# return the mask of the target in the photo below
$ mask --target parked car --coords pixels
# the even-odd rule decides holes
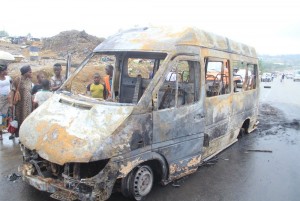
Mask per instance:
[[[261,78],[261,82],[271,82],[272,80],[272,78],[271,73],[263,73]]]
[[[241,69],[239,70],[235,73],[234,74],[234,78],[233,78],[235,83],[236,83],[237,88],[242,88],[243,86],[244,81],[246,76],[246,71],[245,69]],[[248,72],[248,76],[251,77],[252,75],[252,74],[249,70]]]
[[[293,81],[295,82],[296,81],[300,81],[300,70],[296,71],[294,73]]]
[[[286,79],[293,79],[293,74],[289,73],[287,74],[286,75]]]

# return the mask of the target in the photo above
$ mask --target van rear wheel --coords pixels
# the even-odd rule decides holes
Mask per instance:
[[[122,187],[121,185],[122,194],[126,197],[130,197],[138,201],[142,200],[145,196],[149,194],[152,188],[154,179],[152,168],[146,165],[142,165],[137,167],[128,174],[122,181]]]

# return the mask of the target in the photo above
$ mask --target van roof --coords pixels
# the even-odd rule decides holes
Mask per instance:
[[[225,37],[221,36],[198,29],[199,28],[189,27],[178,29],[162,27],[144,27],[142,28],[137,28],[131,29],[124,31],[119,32],[109,37],[94,49],[94,52],[121,51],[142,51],[165,52],[171,52],[175,50],[179,46],[196,46],[210,48],[252,57],[257,57],[256,52],[254,48],[249,46],[232,40]]]

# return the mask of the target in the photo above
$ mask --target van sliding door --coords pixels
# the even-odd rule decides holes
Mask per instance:
[[[199,57],[177,56],[169,66],[167,71],[161,79],[165,79],[163,83],[159,88],[157,95],[157,108],[153,113],[153,149],[155,150],[164,156],[170,166],[170,176],[172,180],[184,174],[195,170],[200,162],[203,143],[204,121],[203,99],[200,95],[200,64],[198,58]]]

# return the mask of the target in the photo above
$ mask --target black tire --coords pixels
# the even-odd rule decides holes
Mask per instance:
[[[128,174],[127,177],[122,180],[122,185],[121,189],[122,193],[125,197],[129,197],[137,201],[143,200],[150,192],[153,186],[154,181],[154,177],[152,169],[147,165],[143,165],[137,167]]]
[[[121,192],[123,196],[127,198],[130,197],[129,187],[129,183],[131,176],[132,178],[132,172],[134,171],[131,171],[126,177],[122,179],[121,184]]]

